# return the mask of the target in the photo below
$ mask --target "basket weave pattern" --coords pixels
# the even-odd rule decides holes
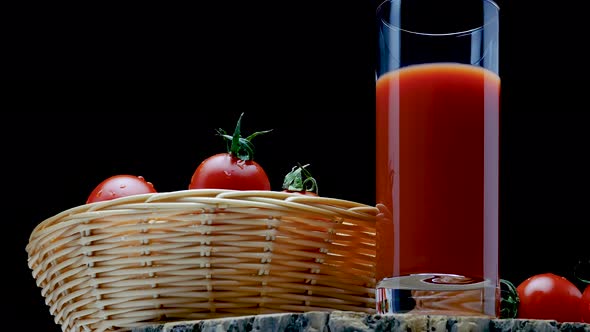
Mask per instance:
[[[132,196],[72,208],[44,221],[35,228],[26,249],[29,256],[29,266],[52,315],[64,331],[127,331],[134,327],[154,322],[286,312],[346,310],[374,313],[375,259],[375,208],[363,204],[337,199],[269,191],[187,190],[172,192]]]

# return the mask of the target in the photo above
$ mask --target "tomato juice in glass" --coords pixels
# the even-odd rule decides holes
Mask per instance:
[[[500,79],[497,68],[497,6],[489,1],[483,1],[482,22],[478,27],[454,33],[443,32],[423,33],[397,26],[403,15],[401,0],[386,1],[387,9],[381,7],[380,48],[376,85],[376,198],[381,212],[377,224],[377,312],[382,313],[413,312],[424,314],[474,315],[497,316],[499,311],[498,242],[498,212]]]

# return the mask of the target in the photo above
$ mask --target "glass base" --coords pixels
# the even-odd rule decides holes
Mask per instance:
[[[378,314],[399,313],[408,313],[426,315],[460,315],[496,317],[497,286],[489,280],[452,274],[423,273],[387,278],[378,283],[376,289],[376,309]]]

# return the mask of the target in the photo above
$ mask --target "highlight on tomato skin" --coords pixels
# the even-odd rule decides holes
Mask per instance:
[[[145,177],[126,174],[121,174],[112,176],[104,180],[96,186],[87,198],[86,204],[91,203],[110,200],[122,197],[141,194],[153,193],[157,192],[152,183],[145,180]]]
[[[543,273],[532,276],[525,280],[517,287],[517,291],[519,299],[517,318],[528,319],[532,319],[555,320],[559,322],[582,322],[581,306],[582,300],[582,293],[573,283],[564,277],[551,273]]]

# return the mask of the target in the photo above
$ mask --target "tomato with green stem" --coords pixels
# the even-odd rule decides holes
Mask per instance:
[[[311,196],[318,196],[318,188],[316,180],[306,168],[309,164],[302,166],[299,163],[298,166],[294,166],[290,172],[285,176],[282,188],[284,192],[295,193]]]
[[[263,167],[253,160],[254,154],[254,147],[251,140],[258,135],[270,132],[271,130],[256,132],[245,138],[241,137],[241,120],[244,114],[242,113],[237,122],[233,135],[229,135],[222,129],[218,129],[218,135],[228,141],[227,152],[213,155],[203,160],[193,173],[188,189],[220,189],[243,190],[270,190],[271,188],[269,179]]]
[[[145,180],[142,176],[138,176],[126,174],[112,176],[104,180],[96,186],[88,197],[86,203],[90,203],[110,200],[122,197],[141,194],[153,193],[157,192],[152,183]]]

